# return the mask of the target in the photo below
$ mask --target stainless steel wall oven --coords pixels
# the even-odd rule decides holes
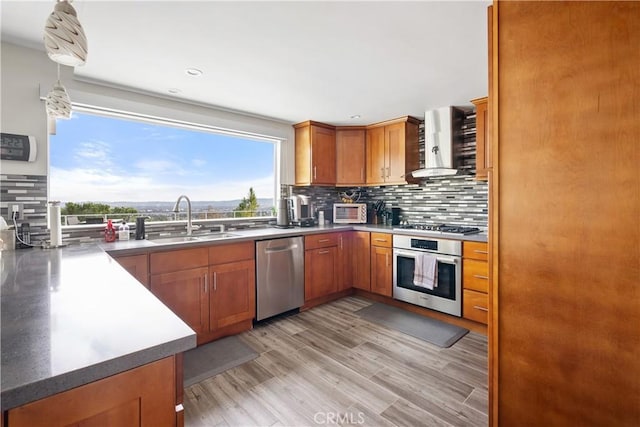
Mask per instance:
[[[393,235],[393,297],[396,299],[459,317],[462,313],[462,243],[459,241],[411,236]],[[423,253],[429,253],[437,259],[437,273],[436,286],[431,290],[426,287],[414,285],[414,275],[416,258]]]

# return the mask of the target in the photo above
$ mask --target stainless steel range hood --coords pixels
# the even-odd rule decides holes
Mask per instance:
[[[455,107],[443,107],[432,110],[425,111],[425,168],[419,169],[412,172],[412,176],[416,178],[440,176],[454,175],[458,172],[455,153],[456,147],[460,145],[462,138],[462,126],[464,122],[464,111]]]

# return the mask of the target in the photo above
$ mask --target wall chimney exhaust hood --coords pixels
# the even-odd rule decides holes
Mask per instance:
[[[425,111],[425,124],[424,128],[425,136],[425,168],[416,170],[410,173],[415,178],[454,175],[458,172],[455,152],[456,148],[460,146],[463,137],[462,130],[465,114],[463,110],[455,107],[444,107],[432,110]]]

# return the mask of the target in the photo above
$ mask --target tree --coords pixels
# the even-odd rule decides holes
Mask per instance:
[[[109,214],[134,214],[139,212],[135,208],[127,207],[116,207],[112,208],[108,205],[99,203],[89,202],[79,203],[67,202],[61,210],[61,215],[66,215],[77,216],[77,219],[82,222],[86,221],[89,222],[102,221],[101,217],[84,217],[81,215],[94,214],[100,215]]]
[[[101,214],[110,213],[110,206],[106,204],[96,203],[92,202],[88,202],[77,204],[72,202],[68,202],[63,209],[60,210],[63,215],[91,214]]]
[[[250,217],[255,216],[259,207],[258,201],[254,191],[252,187],[250,187],[248,197],[244,197],[239,204],[238,207],[233,210],[239,217]]]
[[[112,209],[111,207],[110,213],[116,214],[127,213],[138,213],[137,209],[136,209],[132,207],[113,207]]]

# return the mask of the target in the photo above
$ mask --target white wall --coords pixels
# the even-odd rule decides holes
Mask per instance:
[[[1,48],[1,60],[0,76],[1,82],[0,117],[0,130],[4,133],[22,134],[35,136],[38,144],[38,152],[36,161],[32,163],[0,160],[0,173],[5,174],[21,174],[46,175],[48,166],[47,139],[47,121],[44,103],[39,100],[39,81],[54,83],[56,76],[56,65],[48,59],[45,53],[2,43]]]
[[[0,174],[29,174],[46,175],[48,170],[48,147],[47,120],[44,104],[40,99],[41,93],[45,95],[56,81],[56,64],[49,60],[45,52],[8,43],[1,42],[1,78],[0,128],[1,132],[32,135],[36,137],[38,144],[38,159],[33,163],[10,161],[0,161]],[[224,128],[268,136],[282,139],[281,170],[280,178],[282,183],[294,183],[294,132],[290,124],[176,101],[120,89],[74,80],[72,68],[62,66],[61,79],[73,102],[103,108]]]

